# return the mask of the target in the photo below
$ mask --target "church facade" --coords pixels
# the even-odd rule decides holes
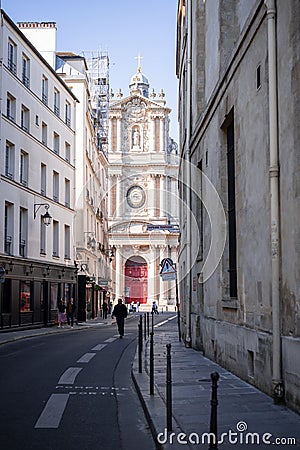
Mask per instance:
[[[164,258],[170,258],[176,264],[178,243],[178,213],[177,174],[178,166],[177,145],[169,136],[169,115],[171,110],[167,107],[163,90],[161,90],[157,100],[154,90],[149,94],[149,84],[139,65],[136,74],[130,79],[130,94],[125,98],[119,89],[116,96],[111,92],[109,115],[109,149],[108,153],[109,165],[108,207],[109,225],[109,240],[112,258],[111,266],[112,288],[112,301],[122,298],[126,304],[139,302],[145,309],[155,301],[163,310],[175,308],[177,302],[175,284],[174,280],[162,281],[160,274],[161,262]]]

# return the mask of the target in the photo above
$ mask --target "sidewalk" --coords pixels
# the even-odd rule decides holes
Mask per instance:
[[[0,331],[0,345],[3,344],[21,339],[26,338],[42,335],[57,333],[63,333],[70,332],[97,326],[106,326],[116,323],[115,319],[111,319],[110,315],[105,319],[100,318],[87,320],[86,322],[79,322],[78,324],[74,324],[74,328],[71,328],[67,325],[61,328],[55,325],[53,326],[37,328],[23,330],[17,329],[13,331]]]
[[[227,450],[237,448],[259,449],[274,445],[279,449],[287,448],[300,449],[300,416],[284,406],[274,404],[273,399],[252,386],[203,356],[199,351],[185,347],[183,342],[179,342],[176,316],[172,315],[173,319],[168,315],[167,325],[155,326],[154,333],[154,395],[150,396],[149,366],[150,356],[150,340],[144,342],[142,373],[138,372],[138,350],[132,370],[132,375],[152,431],[153,435],[158,443],[158,448],[171,450],[187,448],[216,448]],[[209,437],[203,434],[209,432],[211,404],[211,373],[218,372],[220,377],[218,383],[218,435],[219,443],[215,447],[207,445]],[[166,346],[171,345],[173,435],[166,432]],[[223,433],[223,443],[219,442]]]

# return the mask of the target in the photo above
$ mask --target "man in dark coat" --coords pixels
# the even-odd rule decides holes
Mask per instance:
[[[116,317],[117,324],[118,328],[118,331],[120,335],[120,338],[123,338],[124,334],[124,327],[125,319],[127,316],[127,309],[125,305],[125,304],[122,303],[122,299],[118,299],[118,303],[114,308],[112,314],[112,318]]]

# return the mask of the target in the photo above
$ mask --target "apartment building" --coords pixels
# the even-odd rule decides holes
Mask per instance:
[[[56,319],[57,303],[60,298],[76,297],[76,271],[74,265],[74,197],[75,174],[74,160],[75,152],[75,108],[78,100],[61,78],[21,31],[22,27],[15,25],[5,12],[1,9],[0,48],[1,55],[0,76],[0,91],[1,105],[0,128],[1,143],[0,172],[1,181],[0,212],[2,226],[0,228],[0,265],[2,274],[0,288],[0,324],[1,328],[54,323]],[[37,25],[45,28],[54,36],[56,25],[50,22]]]

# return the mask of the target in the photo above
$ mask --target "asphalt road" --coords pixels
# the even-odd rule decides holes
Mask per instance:
[[[116,326],[100,326],[78,331],[74,328],[62,333],[29,338],[0,346],[0,450],[141,450],[154,450],[155,446],[143,411],[133,385],[131,377],[131,365],[136,351],[138,318],[132,318],[126,321],[125,336],[122,340],[118,338]]]

